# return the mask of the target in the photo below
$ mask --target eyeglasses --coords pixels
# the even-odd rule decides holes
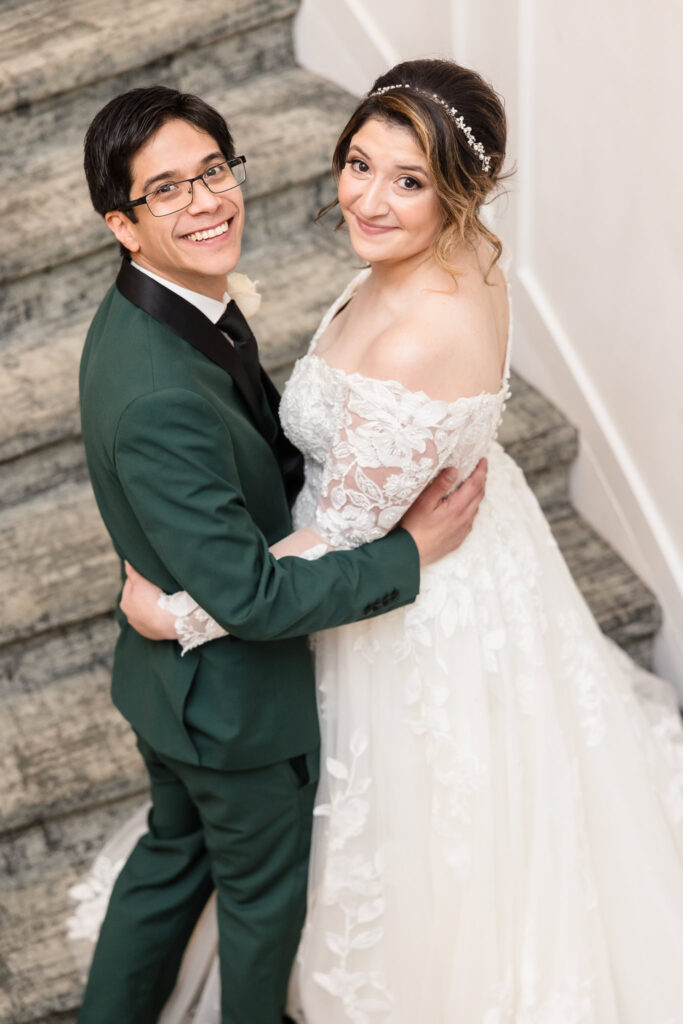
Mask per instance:
[[[125,210],[146,204],[154,217],[161,217],[179,212],[191,205],[193,198],[193,184],[201,179],[211,193],[222,193],[241,185],[246,179],[246,157],[242,155],[211,166],[199,175],[182,181],[165,183],[153,191],[137,199],[121,205],[118,209]]]

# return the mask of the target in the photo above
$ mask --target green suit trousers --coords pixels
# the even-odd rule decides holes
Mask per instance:
[[[289,974],[303,924],[313,804],[318,778],[318,751],[260,768],[232,772],[183,763],[157,754],[141,739],[137,740],[150,777],[152,801],[148,833],[141,838],[117,880],[95,952],[78,1024],[155,1024],[174,985],[182,954],[198,917],[215,886],[218,896],[217,903],[222,996],[222,1024],[281,1024]]]

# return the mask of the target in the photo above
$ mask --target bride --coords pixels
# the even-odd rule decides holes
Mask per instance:
[[[489,463],[487,490],[471,534],[459,549],[423,572],[420,596],[413,606],[320,634],[314,639],[323,751],[311,860],[308,915],[292,978],[288,1013],[306,1024],[671,1024],[683,1021],[683,735],[671,695],[604,638],[575,586],[523,474],[495,440],[507,392],[510,354],[508,289],[500,266],[501,244],[480,219],[480,209],[500,181],[505,150],[505,118],[499,98],[479,76],[450,62],[418,60],[398,65],[379,79],[345,126],[333,155],[339,205],[356,253],[367,265],[329,310],[287,385],[281,407],[282,425],[306,458],[306,483],[293,512],[298,531],[275,547],[276,555],[322,556],[329,549],[353,547],[390,531],[423,487],[445,466],[457,466],[462,481],[484,455]],[[190,646],[224,633],[186,597],[159,598],[156,588],[131,571],[122,606],[133,626],[152,638],[179,636]]]

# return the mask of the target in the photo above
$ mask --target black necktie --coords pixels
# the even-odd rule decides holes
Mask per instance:
[[[222,331],[230,338],[248,373],[257,394],[261,392],[261,378],[257,342],[245,318],[234,300],[231,300],[216,325]]]
[[[273,415],[275,433],[269,439],[277,458],[283,478],[290,506],[292,505],[303,484],[303,459],[300,453],[290,442],[280,426],[278,412],[280,397],[273,383],[260,366],[257,342],[245,318],[235,302],[231,300],[216,326],[229,337],[247,373],[256,395],[261,397],[264,393]]]

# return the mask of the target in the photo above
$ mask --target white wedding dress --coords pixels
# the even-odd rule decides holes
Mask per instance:
[[[332,369],[314,350],[317,339],[363,277],[364,271],[332,306],[285,389],[281,410],[284,428],[306,457],[306,483],[294,509],[296,528],[312,526],[327,546],[352,547],[386,533],[439,468],[454,464],[463,480],[484,455],[489,463],[486,492],[471,534],[459,549],[422,573],[420,596],[412,606],[315,636],[315,655],[322,739],[322,770],[312,844],[308,914],[291,981],[288,1012],[299,1022],[317,1024],[683,1024],[683,734],[675,700],[665,684],[641,670],[603,636],[577,589],[523,474],[495,440],[507,392],[507,366],[501,391],[446,403],[392,383]],[[203,984],[207,952],[184,974],[202,990],[194,1024],[219,1024],[217,980]],[[183,1010],[163,1016],[164,1024],[194,1019]]]

